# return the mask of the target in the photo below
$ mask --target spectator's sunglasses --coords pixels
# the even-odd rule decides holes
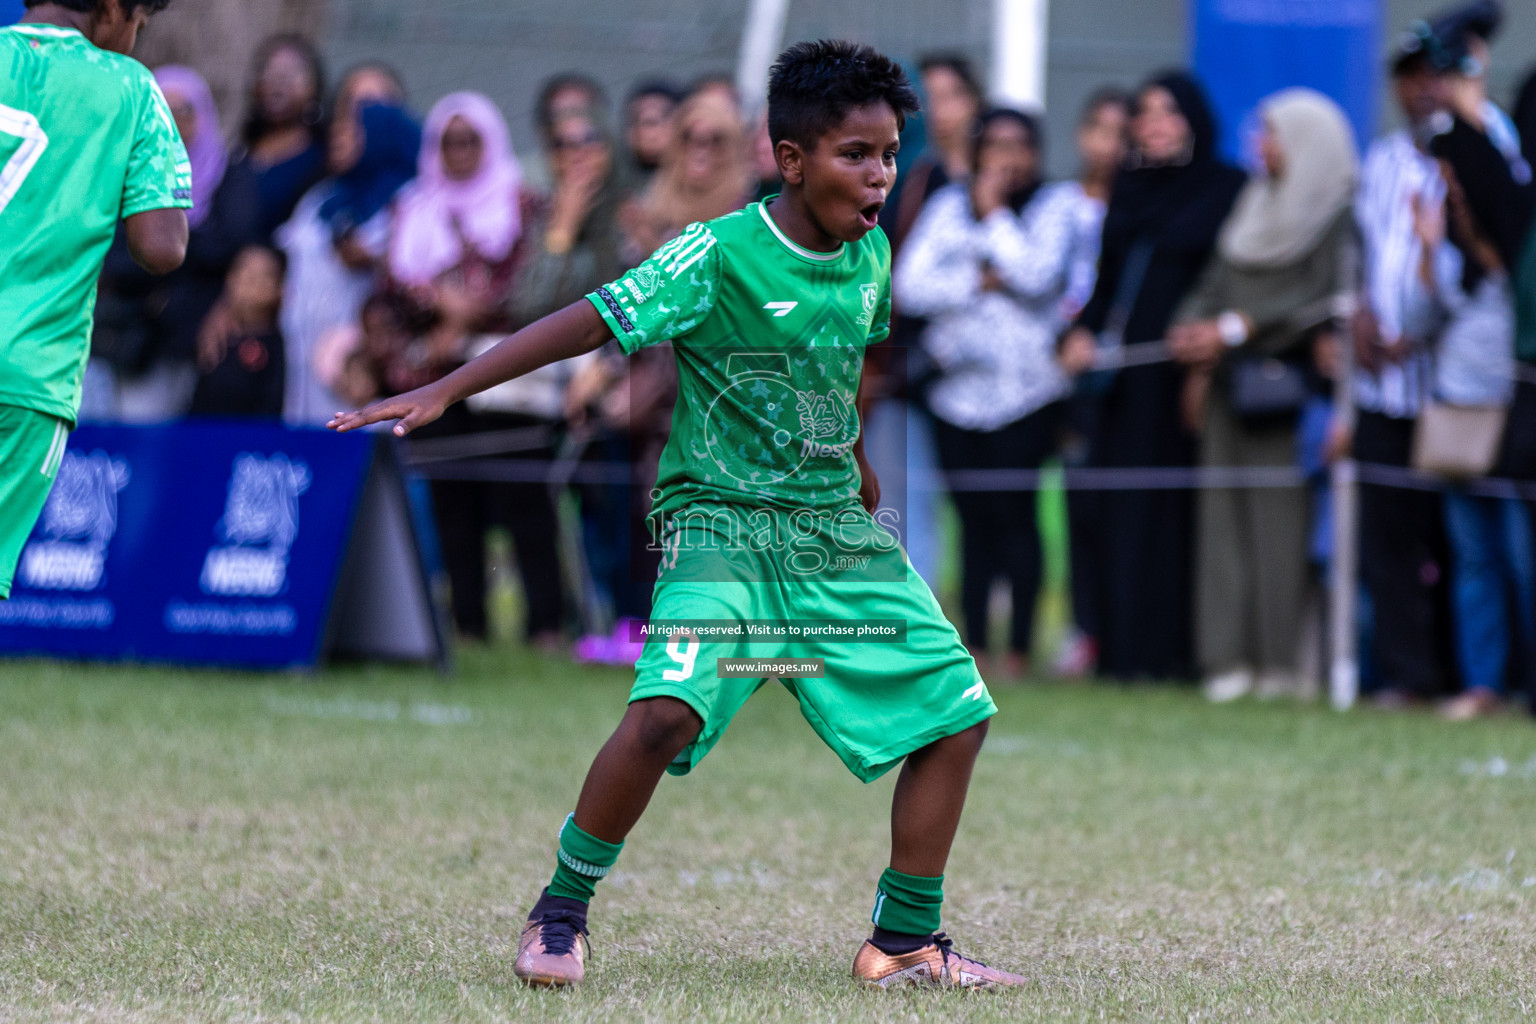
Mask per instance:
[[[599,132],[592,130],[576,136],[563,138],[558,137],[553,140],[552,148],[557,151],[580,149],[598,145],[604,142],[604,138]]]

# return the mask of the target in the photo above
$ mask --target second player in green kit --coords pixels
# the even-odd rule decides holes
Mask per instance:
[[[0,409],[0,596],[8,597],[16,561],[47,496],[76,417],[89,350],[98,275],[119,221],[126,221],[129,250],[151,272],[166,273],[184,257],[187,233],[184,209],[192,206],[190,164],[165,100],[148,69],[126,55],[151,11],[164,7],[168,0],[29,0],[24,21],[0,31],[0,195]]]

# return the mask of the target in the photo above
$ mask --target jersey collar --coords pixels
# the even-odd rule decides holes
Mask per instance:
[[[25,34],[57,38],[67,38],[73,36],[84,38],[82,32],[76,28],[65,26],[59,26],[42,23],[19,23],[6,26],[11,30]]]
[[[776,239],[793,254],[801,258],[818,263],[827,263],[841,258],[846,250],[847,243],[841,242],[836,250],[829,252],[817,252],[803,248],[792,241],[785,235],[774,221],[767,208],[768,198],[758,204],[758,210],[762,218]]]

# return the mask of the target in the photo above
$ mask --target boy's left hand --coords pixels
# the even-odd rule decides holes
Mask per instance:
[[[861,478],[859,492],[860,502],[867,512],[872,514],[879,505],[880,493],[880,486],[876,474],[866,461],[859,459],[859,466]]]
[[[428,385],[401,395],[376,402],[359,411],[338,413],[325,425],[341,434],[384,420],[398,420],[392,431],[398,436],[404,436],[417,427],[433,422],[443,414],[447,403],[438,397],[435,385]]]

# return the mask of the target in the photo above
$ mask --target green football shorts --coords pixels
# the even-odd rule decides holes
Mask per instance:
[[[61,464],[70,428],[63,420],[51,415],[23,407],[0,404],[0,598],[8,598],[19,557],[45,502]]]
[[[667,770],[676,776],[688,773],[709,753],[743,704],[769,680],[765,677],[723,677],[717,670],[718,658],[824,660],[824,678],[783,678],[809,724],[855,776],[867,782],[879,777],[911,752],[987,719],[997,711],[972,659],[925,582],[916,574],[895,539],[861,507],[817,514],[753,507],[697,504],[669,518],[661,532],[663,555],[649,623],[663,633],[647,638],[629,701],[666,696],[688,703],[704,722],[701,732]],[[843,637],[876,624],[904,623],[904,636],[894,640],[860,641]],[[776,632],[766,641],[743,629],[721,632],[720,623],[753,624]],[[799,624],[800,638],[785,635],[786,624]]]

